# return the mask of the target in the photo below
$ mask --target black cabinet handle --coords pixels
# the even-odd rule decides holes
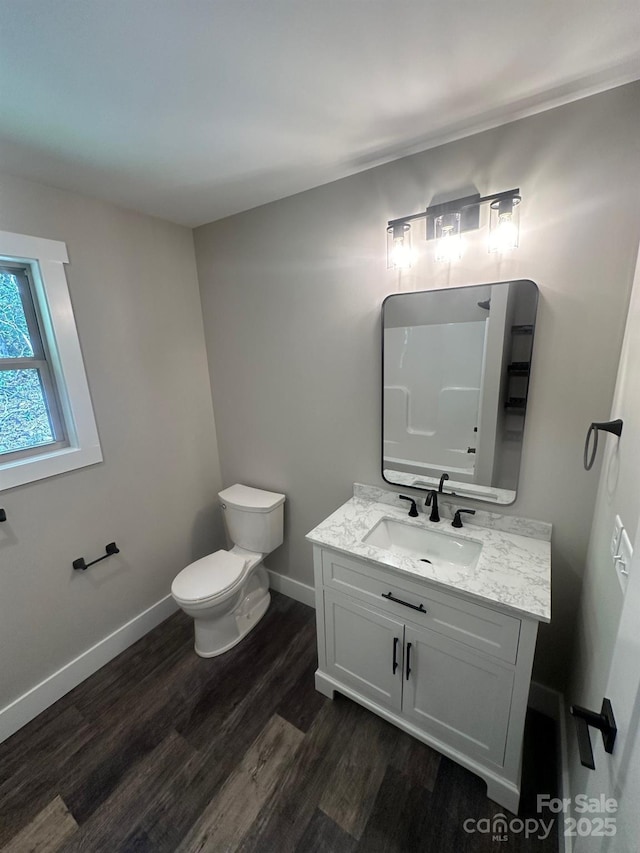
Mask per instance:
[[[4,508],[0,508],[0,522],[5,522],[7,519],[6,512]]]
[[[393,675],[397,670],[399,665],[397,661],[397,649],[399,638],[394,638],[393,651]]]
[[[427,612],[422,603],[419,605],[415,605],[405,601],[399,599],[394,597],[390,591],[389,593],[385,594],[380,594],[385,598],[396,603],[398,603],[405,606],[423,613]]]
[[[406,651],[407,656],[406,671],[406,680],[408,680],[411,672],[410,663],[410,655],[412,644],[407,642]]]

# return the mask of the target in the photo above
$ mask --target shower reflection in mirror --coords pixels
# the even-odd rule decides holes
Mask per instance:
[[[382,466],[384,479],[391,484],[426,489],[436,488],[443,471],[450,475],[444,492],[501,504],[511,504],[516,498],[528,394],[538,294],[538,287],[529,279],[447,289],[395,294],[386,298],[383,305],[383,411]]]

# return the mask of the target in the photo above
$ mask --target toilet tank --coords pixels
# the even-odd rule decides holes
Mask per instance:
[[[286,495],[284,495],[237,484],[219,492],[219,496],[229,537],[234,544],[251,551],[267,554],[276,549],[283,541],[283,507]]]

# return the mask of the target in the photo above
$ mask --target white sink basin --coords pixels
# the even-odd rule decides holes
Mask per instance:
[[[442,532],[413,525],[390,518],[381,518],[362,540],[365,544],[377,547],[398,555],[411,557],[441,566],[449,564],[452,568],[470,569],[475,567],[483,545],[475,540],[457,537],[454,533]]]

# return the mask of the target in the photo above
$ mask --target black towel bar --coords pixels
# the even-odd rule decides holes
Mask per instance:
[[[73,561],[73,569],[83,571],[101,561],[120,552],[120,551],[115,542],[108,543],[105,548],[106,554],[92,562],[86,563],[84,558],[79,558]]]

